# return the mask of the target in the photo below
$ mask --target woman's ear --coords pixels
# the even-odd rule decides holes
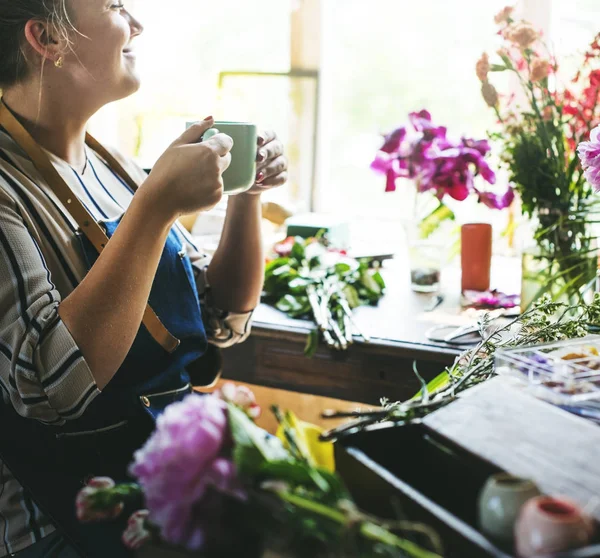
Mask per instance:
[[[32,19],[27,22],[25,26],[25,37],[29,45],[42,59],[56,61],[65,51],[65,45],[61,44],[63,41],[56,38],[50,25],[39,20]]]

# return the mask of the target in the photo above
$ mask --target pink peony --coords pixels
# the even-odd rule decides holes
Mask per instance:
[[[194,550],[201,548],[212,531],[212,524],[218,520],[217,499],[215,493],[222,492],[242,499],[246,497],[242,491],[233,462],[222,455],[225,447],[229,442],[229,434],[226,403],[217,397],[191,394],[181,402],[170,405],[158,419],[155,431],[143,448],[136,452],[130,470],[143,488],[153,524],[158,527],[165,541]]]
[[[577,151],[583,167],[585,176],[588,181],[596,190],[600,190],[600,125],[592,130],[590,137],[590,141],[580,143],[577,148]]]

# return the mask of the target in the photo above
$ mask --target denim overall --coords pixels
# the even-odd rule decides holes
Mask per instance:
[[[9,405],[0,405],[0,452],[7,465],[40,507],[54,522],[73,546],[85,557],[119,558],[131,555],[119,540],[129,514],[109,523],[79,524],[75,516],[75,495],[91,476],[110,476],[119,482],[127,479],[127,467],[135,450],[141,447],[153,429],[156,416],[170,403],[181,399],[191,391],[190,377],[185,367],[203,355],[208,344],[201,314],[193,269],[178,231],[172,228],[162,254],[149,299],[150,304],[167,329],[182,342],[174,353],[169,354],[153,339],[142,324],[125,362],[100,395],[96,397],[81,417],[62,427],[50,427],[19,416]],[[91,268],[98,255],[90,242],[81,235],[82,248]],[[110,238],[118,225],[118,221],[109,221],[102,224]]]

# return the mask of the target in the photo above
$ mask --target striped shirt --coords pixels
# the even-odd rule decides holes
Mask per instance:
[[[31,162],[5,131],[0,128],[0,387],[4,404],[11,404],[20,415],[49,424],[59,425],[81,416],[94,398],[100,393],[82,353],[58,314],[59,304],[80,282],[88,270],[76,236],[77,224],[52,192]],[[132,191],[96,153],[86,147],[87,160],[85,169],[80,173],[64,161],[48,153],[54,167],[96,219],[112,219],[121,215],[132,199]],[[18,552],[52,532],[54,528],[4,464],[0,460],[0,557]],[[237,314],[221,311],[212,304],[206,273],[209,260],[195,248],[193,240],[182,227],[176,225],[185,239],[186,248],[195,269],[203,316],[210,342],[222,348],[244,340],[249,334],[251,313]],[[148,175],[132,162],[115,153],[113,154],[140,185]]]

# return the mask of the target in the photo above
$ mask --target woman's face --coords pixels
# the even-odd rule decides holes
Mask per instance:
[[[67,52],[65,59],[65,66],[74,80],[90,95],[102,102],[108,102],[128,96],[139,88],[140,82],[136,69],[136,60],[132,40],[143,31],[142,25],[126,10],[123,0],[69,0],[77,33],[73,32],[72,52]]]

